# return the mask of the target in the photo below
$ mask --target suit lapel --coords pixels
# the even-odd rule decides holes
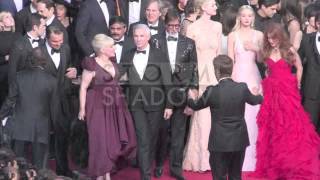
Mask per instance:
[[[54,63],[53,62],[53,61],[47,49],[46,45],[45,45],[41,48],[43,48],[43,52],[45,53],[45,56],[47,56],[47,63],[45,67],[46,71],[51,74],[55,77],[57,77],[57,70]]]
[[[185,39],[181,36],[179,34],[177,45],[176,55],[175,64],[176,65],[180,63],[179,61],[180,61],[181,54],[183,53],[185,46]]]
[[[99,17],[97,18],[101,18],[104,19],[105,24],[107,24],[105,17],[101,8],[99,4],[98,4],[99,2],[95,0],[91,0],[94,1],[93,4],[94,7],[93,12],[95,12],[95,15]],[[108,4],[107,7],[107,8],[109,12]],[[111,18],[110,12],[109,15]]]
[[[320,64],[319,60],[320,62],[320,55],[318,50],[317,47],[316,32],[315,35],[311,36],[312,39],[311,40],[312,43],[311,43],[313,47],[314,56],[317,64]]]

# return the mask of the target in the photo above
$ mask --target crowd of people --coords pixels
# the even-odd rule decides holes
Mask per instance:
[[[211,170],[213,179],[241,180],[241,172],[246,171],[252,172],[252,178],[300,180],[316,180],[320,179],[320,28],[320,1],[304,0],[20,0],[0,0],[0,118],[2,122],[0,137],[0,179],[78,179],[69,164],[72,154],[80,157],[81,165],[85,164],[87,177],[99,180],[111,180],[113,172],[121,171],[119,160],[139,169],[141,180],[151,180],[152,176],[159,178],[163,175],[164,162],[169,159],[169,175],[178,180],[184,180],[183,171],[204,172]],[[49,158],[54,158],[56,174],[47,169]],[[77,123],[84,126],[82,133],[74,126]]]

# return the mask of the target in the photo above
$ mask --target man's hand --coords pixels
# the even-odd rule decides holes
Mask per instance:
[[[187,106],[186,106],[183,113],[186,115],[191,116],[192,114],[193,116],[194,110]]]
[[[194,100],[198,98],[198,90],[194,89],[189,89],[188,92],[188,97]]]
[[[252,87],[251,89],[251,93],[256,96],[259,95],[260,95],[260,88],[255,86],[256,87]]]
[[[68,72],[64,75],[70,79],[73,79],[77,77],[77,69],[73,67],[68,68],[66,71]]]
[[[173,112],[173,110],[171,109],[166,108],[164,112],[164,116],[163,116],[165,120],[171,119],[170,118]]]

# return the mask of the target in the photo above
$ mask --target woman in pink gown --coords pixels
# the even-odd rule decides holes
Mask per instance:
[[[259,130],[257,144],[257,159],[256,170],[254,174],[255,177],[263,177],[269,180],[320,180],[320,162],[319,158],[320,150],[320,139],[314,128],[308,115],[304,110],[301,104],[301,98],[299,92],[302,69],[300,58],[294,48],[290,45],[289,40],[283,28],[280,24],[270,24],[266,29],[264,36],[264,41],[263,54],[264,60],[268,68],[267,73],[267,77],[262,81],[262,85],[264,94],[264,100],[261,106],[257,119],[258,126]],[[297,73],[292,75],[291,71],[292,64],[297,69]]]
[[[234,61],[234,67],[232,77],[233,80],[237,82],[245,82],[250,89],[255,88],[253,87],[260,88],[261,78],[260,73],[256,64],[256,61],[259,55],[260,48],[263,40],[263,33],[254,29],[253,27],[255,14],[253,9],[247,5],[243,5],[239,10],[234,31],[229,34],[228,39],[228,54]],[[254,106],[252,105],[246,104],[245,113],[245,118],[247,126],[250,143],[251,144],[247,147],[244,161],[242,171],[255,171],[256,155],[256,142],[258,134],[258,129],[256,121],[256,117],[258,113],[260,106],[258,105]]]
[[[221,23],[210,20],[210,17],[216,14],[217,7],[215,0],[195,0],[195,3],[200,10],[201,14],[200,18],[189,26],[187,32],[187,36],[195,41],[197,50],[197,51],[199,82],[199,92],[200,96],[205,91],[207,86],[217,84],[217,81],[214,72],[212,61],[216,55],[220,53],[221,46],[222,28]],[[188,141],[185,150],[185,155],[183,163],[183,169],[186,170],[200,172],[210,170],[209,159],[208,142],[211,123],[211,115],[209,107],[202,110],[194,112],[191,121]]]

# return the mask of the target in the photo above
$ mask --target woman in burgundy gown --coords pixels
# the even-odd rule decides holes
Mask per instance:
[[[314,128],[308,115],[304,110],[301,104],[301,98],[299,92],[302,69],[300,57],[291,45],[285,31],[281,25],[277,24],[271,24],[266,29],[264,36],[264,59],[268,68],[267,72],[267,76],[262,82],[264,96],[264,100],[262,104],[257,118],[257,122],[259,130],[257,144],[257,159],[256,170],[253,176],[264,177],[270,180],[320,180],[320,162],[319,158],[320,150],[320,139]],[[291,71],[292,64],[297,69],[297,73],[292,75]]]
[[[86,119],[87,123],[89,138],[89,159],[88,172],[91,177],[95,177],[98,180],[103,179],[110,180],[110,172],[114,166],[116,160],[121,156],[127,156],[134,155],[134,151],[136,146],[136,142],[134,128],[132,119],[127,107],[121,88],[118,81],[119,77],[119,73],[115,62],[111,60],[115,55],[114,42],[110,37],[102,34],[97,34],[91,42],[97,56],[94,58],[90,58],[83,61],[83,70],[80,92],[80,104],[79,119],[82,120]]]

